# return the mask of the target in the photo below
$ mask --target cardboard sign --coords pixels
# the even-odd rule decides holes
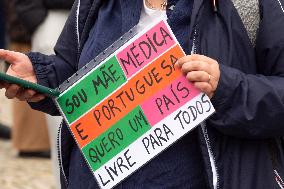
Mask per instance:
[[[55,100],[70,128],[77,143],[80,148],[100,187],[104,189],[112,188],[124,179],[195,127],[215,111],[208,97],[199,91],[187,80],[179,69],[174,66],[178,59],[185,55],[165,20],[160,20],[154,24],[144,29],[140,32],[133,34],[125,40],[125,36],[120,39],[124,42],[117,41],[112,47],[112,53],[102,52],[106,58],[94,65],[95,60],[83,69],[94,66],[85,73],[82,71],[71,78],[64,88],[61,95]]]

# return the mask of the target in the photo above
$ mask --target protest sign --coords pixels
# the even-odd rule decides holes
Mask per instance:
[[[208,97],[199,91],[186,79],[181,71],[175,65],[178,59],[186,55],[183,51],[165,20],[160,20],[139,32],[137,28],[129,32],[129,37],[125,35],[110,47],[110,54],[107,50],[101,54],[102,58],[96,58],[61,86],[61,95],[57,98],[56,102],[87,162],[101,188],[106,189],[113,187],[179,139],[213,113],[214,109]]]

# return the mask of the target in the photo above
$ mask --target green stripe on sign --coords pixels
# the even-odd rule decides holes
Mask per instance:
[[[61,96],[57,100],[68,121],[70,124],[81,116],[107,96],[115,90],[125,82],[126,82],[126,78],[123,71],[118,62],[115,56],[114,56],[100,66],[86,77],[80,81]]]
[[[119,153],[136,140],[151,128],[149,123],[140,106],[138,106],[110,128],[82,149],[83,153],[87,159],[93,171],[95,171]]]

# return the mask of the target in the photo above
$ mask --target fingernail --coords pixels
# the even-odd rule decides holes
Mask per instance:
[[[41,96],[39,99],[40,102],[42,100],[45,99],[45,96]]]
[[[175,64],[176,68],[177,67],[181,66],[179,64],[179,62],[178,60]]]

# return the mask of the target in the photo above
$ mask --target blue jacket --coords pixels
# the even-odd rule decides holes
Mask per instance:
[[[216,113],[198,128],[199,140],[210,188],[239,189],[275,189],[280,188],[281,180],[284,176],[284,144],[282,136],[284,136],[284,55],[284,19],[283,0],[260,0],[261,20],[255,48],[252,46],[238,13],[230,0],[218,1],[218,12],[213,12],[212,1],[206,0],[194,0],[192,14],[190,35],[194,53],[203,54],[216,59],[220,65],[221,75],[217,90],[212,100]],[[55,48],[56,55],[46,56],[39,53],[30,53],[29,56],[33,64],[39,83],[49,87],[55,88],[83,66],[77,63],[83,46],[87,39],[89,32],[96,20],[102,0],[77,0],[73,6],[72,10],[62,33]],[[68,173],[70,169],[82,169],[85,163],[80,154],[75,157],[70,157],[70,153],[74,148],[74,142],[64,122],[60,130],[59,144],[62,181],[62,188],[67,188],[74,178],[69,178]],[[123,23],[116,26],[121,28],[122,33],[126,32],[138,23],[140,14],[139,4],[135,5],[129,0],[120,0]],[[55,115],[59,113],[50,98],[38,103],[31,103],[33,108]],[[87,175],[78,175],[82,182],[87,182]],[[73,188],[84,188],[78,183],[72,183]],[[79,164],[69,164],[71,158],[75,159]],[[92,188],[92,183],[89,186],[85,188]],[[155,186],[151,188],[159,188]]]

